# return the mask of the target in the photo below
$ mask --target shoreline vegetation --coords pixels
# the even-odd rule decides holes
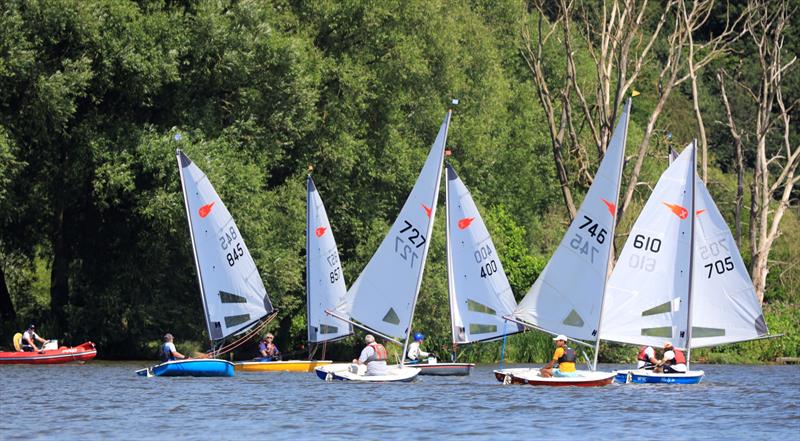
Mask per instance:
[[[98,359],[154,359],[162,335],[172,332],[181,351],[203,352],[208,344],[175,155],[180,147],[203,169],[238,224],[279,316],[262,331],[274,333],[283,352],[305,359],[305,180],[310,165],[338,244],[345,283],[351,286],[376,250],[411,189],[442,116],[453,97],[459,99],[448,135],[449,159],[470,190],[490,232],[517,301],[524,296],[560,242],[595,173],[624,99],[633,96],[615,241],[618,253],[670,154],[698,138],[698,172],[729,225],[756,288],[770,332],[779,338],[692,351],[692,361],[718,363],[769,363],[780,357],[800,357],[800,138],[797,105],[800,95],[800,25],[800,0],[666,1],[614,8],[640,20],[620,26],[607,1],[557,2],[494,0],[376,2],[304,1],[8,1],[0,17],[0,248],[0,347],[10,348],[12,336],[33,322],[41,335],[64,344],[97,343]],[[413,325],[442,360],[449,360],[450,336],[444,210],[438,207]],[[544,363],[553,351],[551,336],[532,331],[507,338],[506,361]],[[461,347],[459,360],[487,363],[499,361],[501,342]],[[327,347],[327,359],[348,360],[361,349],[362,332]],[[602,343],[600,362],[632,362],[638,348]],[[256,350],[253,342],[234,355],[248,359]]]

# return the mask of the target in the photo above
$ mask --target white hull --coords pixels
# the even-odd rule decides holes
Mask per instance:
[[[327,381],[332,381],[336,380],[343,381],[366,382],[406,382],[411,381],[420,373],[420,369],[416,368],[397,366],[389,366],[388,375],[364,375],[365,370],[365,366],[359,366],[358,374],[351,371],[351,364],[347,363],[339,363],[320,367],[315,369],[317,376],[321,379]]]

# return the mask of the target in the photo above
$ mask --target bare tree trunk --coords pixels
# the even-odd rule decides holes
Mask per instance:
[[[735,143],[735,168],[737,176],[737,188],[734,211],[735,239],[738,248],[741,249],[742,221],[742,210],[744,189],[743,182],[744,171],[742,139],[734,121],[724,82],[724,71],[719,71],[716,76],[720,87],[721,97],[726,110],[728,125]]]

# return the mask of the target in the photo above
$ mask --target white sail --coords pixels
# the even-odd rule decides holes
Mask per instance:
[[[496,339],[502,336],[522,331],[521,325],[508,321],[503,318],[512,314],[516,306],[516,301],[499,257],[486,227],[469,192],[450,164],[446,164],[447,188],[446,194],[448,275],[453,343],[468,343]]]
[[[352,334],[352,325],[325,313],[326,310],[333,310],[343,299],[346,294],[346,287],[337,247],[324,205],[311,177],[307,177],[307,260],[306,264],[307,276],[307,298],[308,342],[317,343],[339,339]]]
[[[197,269],[209,335],[213,342],[246,330],[274,310],[254,262],[233,219],[206,176],[181,150],[176,151]]]
[[[661,176],[646,204],[630,232],[627,240],[608,283],[602,325],[602,339],[626,343],[659,346],[669,340],[675,347],[685,348],[687,342],[689,279],[691,236],[692,179],[694,175],[693,144],[686,148]]]
[[[425,263],[438,198],[444,151],[451,112],[448,112],[442,124],[416,183],[391,229],[369,262],[348,292],[344,301],[336,308],[339,315],[348,316],[376,331],[388,336],[405,338],[409,329]]]
[[[517,319],[553,333],[566,335],[570,338],[595,341],[598,329],[614,231],[616,211],[624,159],[625,143],[631,103],[629,99],[624,108],[605,155],[601,162],[596,175],[574,219],[557,249],[540,276],[515,310],[514,315]]]

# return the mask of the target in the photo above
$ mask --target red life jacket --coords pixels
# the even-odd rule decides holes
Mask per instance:
[[[686,363],[686,359],[683,352],[676,348],[672,349],[675,355],[674,360],[674,364],[684,364]]]
[[[367,363],[374,361],[384,361],[388,358],[387,356],[387,352],[384,346],[378,343],[372,343],[368,345],[368,346],[373,348],[374,354],[367,359]]]
[[[646,354],[646,349],[647,351],[648,346],[642,346],[637,356],[637,360],[647,362],[649,363],[650,361]]]

